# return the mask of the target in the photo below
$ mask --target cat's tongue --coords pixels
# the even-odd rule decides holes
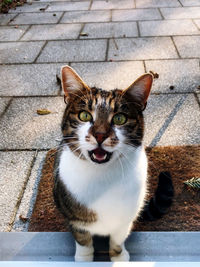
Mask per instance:
[[[93,150],[93,155],[94,159],[99,160],[97,161],[102,161],[106,159],[107,155],[107,152],[101,148],[96,148],[98,149]]]

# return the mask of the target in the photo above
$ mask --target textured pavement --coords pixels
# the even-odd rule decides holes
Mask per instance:
[[[88,84],[106,89],[119,88],[124,89],[140,75],[150,70],[159,73],[159,79],[155,81],[145,114],[146,122],[145,145],[153,146],[160,145],[188,145],[200,143],[200,13],[200,0],[93,0],[89,1],[63,0],[45,0],[35,1],[30,0],[23,6],[10,10],[8,14],[0,14],[0,148],[0,231],[27,231],[28,223],[37,192],[37,187],[44,158],[49,149],[57,146],[61,137],[60,128],[60,123],[64,107],[63,97],[59,86],[56,81],[56,74],[59,74],[61,66],[67,64],[75,68]],[[36,111],[43,108],[49,109],[52,113],[45,116],[38,115]]]

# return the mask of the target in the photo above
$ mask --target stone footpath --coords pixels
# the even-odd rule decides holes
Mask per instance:
[[[0,144],[0,231],[27,231],[28,222],[21,222],[20,217],[29,218],[31,213],[37,190],[42,163],[47,151],[58,145],[60,138],[60,123],[64,107],[62,93],[56,81],[56,73],[58,74],[62,65],[68,64],[77,70],[89,85],[95,85],[105,89],[118,88],[125,88],[143,73],[152,70],[159,73],[159,79],[155,81],[145,114],[146,124],[145,144],[151,146],[200,144],[200,67],[200,0],[116,0],[66,1],[50,0],[30,1],[23,6],[9,11],[9,14],[0,14]],[[44,108],[49,109],[52,113],[45,116],[38,115],[36,111]]]

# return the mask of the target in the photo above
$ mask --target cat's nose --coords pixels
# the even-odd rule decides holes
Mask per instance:
[[[94,136],[96,139],[99,145],[103,143],[103,142],[108,136],[106,133],[98,132],[94,134]]]

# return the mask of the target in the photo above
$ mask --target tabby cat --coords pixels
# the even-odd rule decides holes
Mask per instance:
[[[145,109],[148,97],[152,86],[153,76],[149,73],[142,75],[125,90],[116,89],[109,91],[87,86],[75,71],[70,66],[63,66],[61,74],[62,87],[64,91],[66,106],[62,122],[62,128],[63,138],[56,156],[54,171],[55,180],[54,193],[56,204],[65,216],[76,242],[75,261],[93,261],[93,250],[92,235],[110,236],[109,251],[111,261],[129,261],[129,254],[125,247],[124,242],[129,234],[133,223],[137,218],[144,204],[147,187],[147,158],[142,143],[144,132],[144,124],[142,111]]]

